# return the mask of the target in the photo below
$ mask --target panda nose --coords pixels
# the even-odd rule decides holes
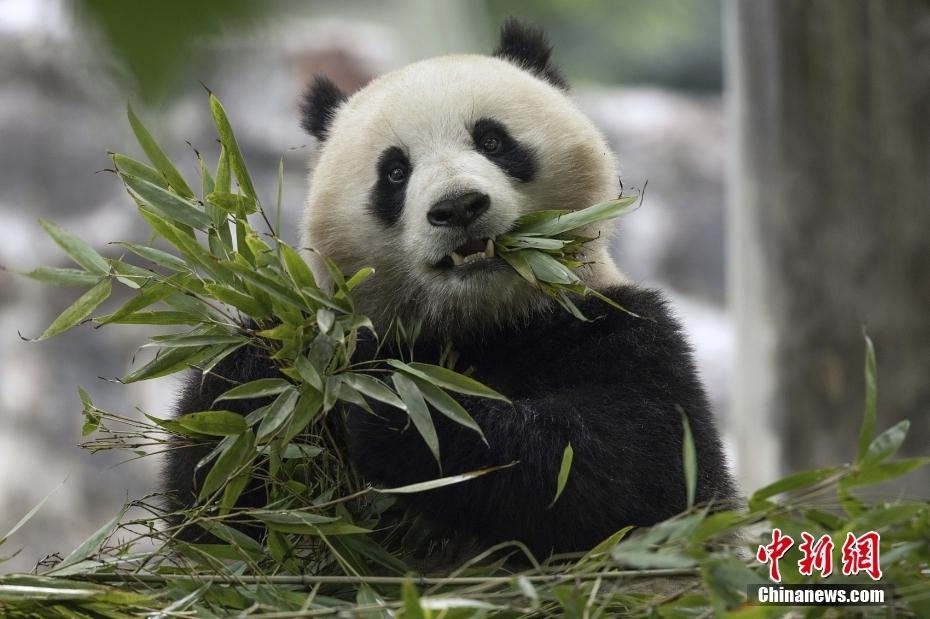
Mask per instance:
[[[468,192],[452,198],[444,199],[431,206],[427,214],[427,218],[430,224],[441,227],[464,227],[476,220],[487,211],[490,205],[490,199],[487,194],[476,192]]]

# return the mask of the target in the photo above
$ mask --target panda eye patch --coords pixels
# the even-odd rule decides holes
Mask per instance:
[[[379,157],[376,166],[376,180],[369,193],[368,211],[385,226],[391,226],[397,222],[403,210],[406,194],[407,182],[412,171],[412,165],[405,152],[397,146],[393,146],[384,150]]]
[[[535,177],[538,167],[537,159],[533,150],[513,137],[502,123],[496,120],[488,118],[483,118],[474,123],[471,133],[475,149],[511,177],[522,182],[529,182]]]

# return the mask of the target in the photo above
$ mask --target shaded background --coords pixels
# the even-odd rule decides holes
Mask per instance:
[[[862,324],[875,336],[882,380],[881,427],[908,416],[916,426],[907,448],[926,448],[930,407],[930,243],[930,124],[930,9],[926,1],[785,0],[779,3],[720,3],[715,0],[582,0],[277,2],[165,0],[132,6],[100,0],[0,0],[0,265],[16,270],[67,263],[36,223],[39,216],[56,221],[101,249],[112,240],[144,240],[133,206],[112,175],[95,173],[108,166],[107,149],[139,155],[124,116],[128,99],[169,153],[193,177],[195,158],[187,140],[213,162],[217,151],[202,81],[221,96],[261,194],[272,196],[279,156],[286,154],[284,238],[293,242],[313,143],[298,128],[296,98],[313,73],[325,73],[350,92],[377,75],[417,59],[450,52],[490,52],[503,17],[514,14],[543,26],[556,46],[555,58],[573,85],[572,96],[608,137],[621,162],[626,187],[650,186],[644,208],[622,220],[613,250],[620,266],[632,279],[667,290],[687,326],[719,417],[735,472],[749,490],[784,472],[850,458],[861,409]],[[16,333],[34,337],[79,293],[0,273],[0,531],[4,531],[60,481],[68,479],[36,517],[3,550],[25,549],[0,570],[28,570],[46,554],[70,550],[131,497],[156,488],[156,462],[150,459],[121,464],[116,454],[91,455],[77,448],[81,420],[77,386],[85,386],[103,409],[164,415],[171,405],[176,378],[123,386],[108,381],[126,372],[147,331],[127,326],[78,329],[40,344],[27,344]]]

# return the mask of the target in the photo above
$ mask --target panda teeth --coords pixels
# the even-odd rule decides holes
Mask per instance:
[[[455,267],[474,262],[480,260],[495,257],[495,250],[492,238],[488,238],[485,243],[484,251],[476,251],[464,255],[456,251],[452,251],[448,256]]]
[[[487,257],[485,252],[477,252],[464,257],[464,263],[467,264],[479,260],[483,259]]]

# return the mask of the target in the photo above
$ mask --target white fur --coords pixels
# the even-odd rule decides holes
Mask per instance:
[[[578,209],[615,197],[618,189],[616,161],[605,140],[561,90],[499,58],[455,54],[418,62],[378,78],[352,96],[337,112],[308,183],[310,187],[302,229],[302,245],[331,258],[347,273],[369,265],[377,271],[355,295],[360,312],[369,315],[380,329],[395,315],[422,320],[426,328],[481,329],[491,322],[522,319],[548,302],[512,271],[474,273],[467,277],[435,269],[435,264],[468,238],[494,237],[507,231],[521,214],[542,209]],[[491,118],[503,124],[515,139],[535,152],[539,166],[535,178],[526,184],[511,178],[475,150],[469,131],[476,119]],[[403,212],[395,225],[387,227],[368,211],[369,194],[376,181],[378,155],[391,146],[401,147],[412,163]],[[491,208],[465,232],[430,225],[425,214],[434,202],[458,191],[479,191],[490,195]],[[579,274],[591,287],[602,287],[622,278],[607,253],[608,226],[600,225],[584,233],[599,237],[586,250],[585,259],[593,262]]]

